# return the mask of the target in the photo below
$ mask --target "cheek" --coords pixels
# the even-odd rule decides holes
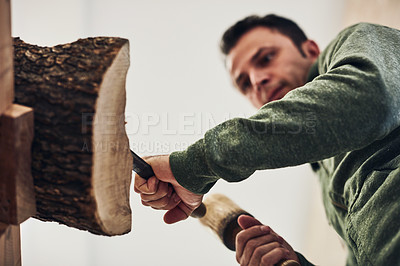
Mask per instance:
[[[277,75],[278,75],[282,78],[286,80],[292,80],[296,75],[296,70],[294,66],[293,67],[293,62],[287,62],[287,63],[281,66],[277,71]]]
[[[308,70],[307,65],[302,62],[295,62],[298,64],[293,64],[291,70],[290,68],[291,74],[291,79],[294,87],[299,87],[304,85],[305,84],[308,73]]]
[[[283,81],[292,89],[304,85],[306,77],[307,77],[306,69],[307,69],[300,58],[297,60],[283,60],[279,67],[277,67],[275,72],[278,78],[279,79]]]

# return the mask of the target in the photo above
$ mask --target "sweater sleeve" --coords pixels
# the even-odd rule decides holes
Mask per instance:
[[[395,48],[400,41],[400,35],[398,31],[369,24],[359,24],[342,32],[319,57],[317,63],[319,75],[303,86],[293,90],[280,100],[271,102],[265,105],[251,118],[236,118],[225,122],[206,132],[205,136],[185,151],[172,153],[170,157],[171,168],[178,182],[191,191],[202,194],[206,193],[219,178],[233,183],[248,178],[255,170],[278,168],[318,161],[353,150],[360,149],[385,136],[400,125],[400,75],[396,73],[400,66],[400,52]],[[383,37],[387,42],[382,42]]]

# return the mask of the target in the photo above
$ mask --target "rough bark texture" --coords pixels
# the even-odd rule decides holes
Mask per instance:
[[[108,235],[122,234],[130,231],[131,212],[129,205],[129,191],[131,172],[125,178],[125,182],[120,184],[110,176],[110,182],[106,182],[112,191],[114,186],[122,186],[125,193],[119,197],[127,197],[121,202],[112,203],[115,199],[108,200],[115,212],[110,214],[112,219],[121,220],[121,225],[109,229],[100,216],[98,211],[104,207],[99,204],[94,183],[96,178],[93,174],[95,153],[99,151],[105,153],[120,152],[128,155],[124,156],[123,163],[125,168],[130,157],[124,125],[125,87],[123,89],[123,103],[109,99],[109,105],[122,105],[121,113],[115,114],[121,118],[116,125],[122,141],[118,150],[101,150],[94,148],[93,137],[95,129],[95,117],[100,111],[95,107],[108,71],[123,47],[128,51],[128,40],[119,38],[98,37],[94,38],[81,39],[73,43],[49,47],[39,47],[25,43],[18,38],[14,39],[15,101],[20,104],[33,107],[35,119],[35,133],[32,148],[32,173],[34,181],[37,209],[37,218],[47,221],[56,221],[80,229],[87,230],[95,234]],[[127,67],[125,67],[122,82],[124,86]],[[125,169],[122,174],[126,175],[129,171]],[[125,57],[129,58],[129,53],[125,52]]]

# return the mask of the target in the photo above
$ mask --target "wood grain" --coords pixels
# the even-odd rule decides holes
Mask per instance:
[[[33,195],[32,177],[27,180],[23,178],[30,172],[29,165],[31,139],[24,134],[29,132],[24,126],[30,127],[32,133],[33,124],[33,117],[28,118],[23,114],[15,114],[16,110],[12,104],[14,94],[13,79],[13,55],[11,33],[11,21],[10,0],[0,0],[0,221],[5,221],[6,223],[0,223],[0,266],[21,266],[20,229],[19,225],[10,225],[11,222],[18,223],[33,214],[29,203],[24,202],[25,196],[19,193],[26,193]],[[13,155],[19,151],[27,152],[28,162],[14,161]],[[23,184],[21,190],[16,187],[20,181],[27,181],[29,185]],[[17,126],[20,122],[21,126],[17,132],[13,132],[13,126]],[[26,141],[19,139],[22,136],[27,137]],[[18,144],[27,144],[27,149]],[[24,123],[29,120],[31,121],[29,126]],[[21,172],[15,167],[22,167]],[[23,200],[18,204],[19,197]],[[27,173],[23,170],[27,169]]]
[[[221,194],[212,194],[207,197],[204,201],[204,205],[206,206],[206,214],[201,218],[199,220],[202,224],[209,228],[218,235],[218,236],[227,248],[234,251],[235,249],[235,239],[237,234],[241,229],[237,222],[237,218],[243,214],[251,215],[242,209],[235,203],[227,197]]]
[[[13,54],[12,45],[11,30],[10,7],[10,0],[0,0],[0,115],[12,104],[14,92],[13,85]]]
[[[21,258],[20,237],[20,225],[9,225],[1,223],[0,224],[0,266],[21,266]]]
[[[31,147],[33,136],[33,109],[16,104],[14,104],[6,110],[0,118],[0,167],[1,171],[0,176],[0,222],[17,225],[21,223],[36,213],[34,192],[33,185],[33,180],[31,174]]]

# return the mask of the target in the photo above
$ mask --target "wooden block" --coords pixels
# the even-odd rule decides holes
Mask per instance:
[[[33,183],[31,172],[31,145],[33,137],[33,109],[24,106],[13,104],[10,108],[6,110],[0,118],[0,222],[17,225],[36,213],[36,208]]]
[[[14,95],[13,60],[13,51],[11,33],[10,4],[10,0],[0,0],[0,115],[12,104]]]
[[[0,223],[0,266],[17,266],[21,265],[21,259],[20,238],[20,225],[9,225]]]

